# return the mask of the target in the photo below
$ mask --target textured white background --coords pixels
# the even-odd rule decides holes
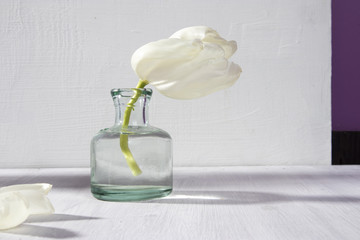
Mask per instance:
[[[192,25],[207,25],[213,27],[224,37],[238,42],[238,51],[232,59],[242,66],[244,72],[234,87],[198,100],[184,101],[170,100],[155,92],[151,104],[150,115],[152,124],[168,131],[174,139],[174,164],[178,166],[215,165],[233,165],[330,164],[331,121],[330,116],[331,37],[330,0],[237,0],[229,1],[211,0],[201,1],[185,0],[177,1],[173,0],[101,1],[96,0],[80,1],[19,1],[1,0],[0,8],[0,167],[68,167],[89,165],[89,144],[92,137],[99,129],[113,125],[114,112],[109,90],[116,87],[135,87],[137,79],[130,66],[131,53],[145,43],[167,37],[177,30]]]

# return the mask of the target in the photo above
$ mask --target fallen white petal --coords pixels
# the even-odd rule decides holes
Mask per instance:
[[[51,189],[52,185],[44,183],[40,184],[32,184],[14,185],[0,188],[0,229],[5,229],[14,227],[20,224],[25,221],[28,216],[34,214],[50,214],[54,212],[54,208],[49,200],[46,196]]]
[[[5,193],[0,193],[0,230],[2,230],[11,228],[15,227],[19,225],[25,221],[29,215],[28,210],[26,203],[19,193],[13,192],[7,192]]]
[[[17,191],[32,190],[39,191],[45,194],[46,194],[51,190],[52,186],[51,184],[45,183],[36,183],[34,184],[21,184],[8,186],[0,188],[0,193],[5,192]]]

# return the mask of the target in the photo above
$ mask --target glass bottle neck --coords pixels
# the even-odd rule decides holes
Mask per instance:
[[[115,109],[116,114],[115,115],[115,126],[119,126],[123,125],[124,118],[125,114],[125,111],[131,112],[130,113],[128,125],[130,127],[147,126],[148,124],[148,105],[150,100],[150,96],[142,94],[131,107],[129,104],[133,96],[123,96],[119,95],[113,96],[113,98]]]

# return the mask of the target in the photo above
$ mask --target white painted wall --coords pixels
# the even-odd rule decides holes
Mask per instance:
[[[182,0],[93,1],[51,1],[1,0],[0,8],[0,167],[46,167],[89,166],[89,141],[99,129],[113,125],[114,112],[109,90],[116,87],[135,87],[137,79],[130,66],[130,58],[133,51],[145,43],[167,37],[178,29],[193,25],[209,25],[226,38],[236,40],[239,48],[233,59],[242,66],[244,72],[236,85],[229,89],[198,100],[186,101],[171,100],[155,92],[152,100],[150,114],[152,124],[169,131],[174,140],[174,164],[191,166],[198,165],[229,165],[330,164],[331,132],[330,107],[331,39],[330,0],[235,0],[231,1],[209,0],[204,1]]]

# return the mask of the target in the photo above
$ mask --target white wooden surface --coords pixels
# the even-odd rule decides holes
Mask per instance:
[[[198,100],[188,101],[171,100],[155,92],[150,108],[150,123],[169,131],[174,140],[175,166],[253,165],[330,164],[331,117],[330,104],[331,46],[331,0],[201,0],[153,0],[119,1],[107,0],[32,0],[0,0],[0,167],[89,167],[89,141],[97,131],[113,124],[114,112],[109,90],[116,87],[134,87],[138,80],[130,65],[130,57],[137,48],[148,42],[168,37],[174,32],[184,27],[195,25],[206,25],[214,27],[224,38],[238,41],[238,51],[232,58],[244,68],[239,82],[229,89]]]
[[[130,203],[102,202],[91,197],[89,186],[89,169],[34,169],[0,170],[0,186],[21,183],[49,182],[55,185],[49,196],[55,207],[56,213],[52,215],[31,217],[21,227],[0,232],[0,240],[23,239],[133,239],[207,239],[257,239],[262,240],[271,239],[360,240],[360,166],[333,166],[309,167],[233,167],[203,168],[176,168],[174,178],[174,192],[169,197],[162,199]]]

